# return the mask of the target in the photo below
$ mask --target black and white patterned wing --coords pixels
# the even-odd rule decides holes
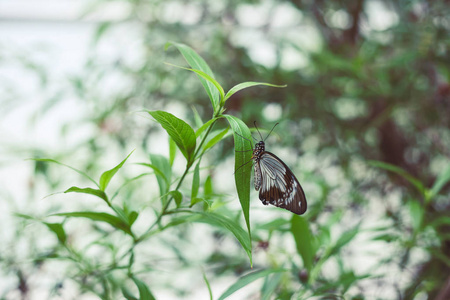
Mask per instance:
[[[307,207],[306,198],[302,188],[292,171],[278,157],[271,153],[264,151],[255,163],[255,186],[256,190],[259,190],[259,197],[264,205],[271,204],[278,207],[283,208],[300,215],[306,211]]]

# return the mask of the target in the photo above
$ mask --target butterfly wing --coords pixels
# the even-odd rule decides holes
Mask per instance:
[[[307,207],[306,198],[302,188],[297,179],[290,169],[278,157],[271,153],[264,151],[255,163],[255,186],[256,190],[259,190],[259,198],[265,205],[270,204],[283,208],[300,215],[306,211]]]

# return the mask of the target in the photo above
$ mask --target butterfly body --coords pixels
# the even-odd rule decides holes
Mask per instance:
[[[306,198],[302,188],[296,177],[283,161],[271,152],[265,151],[265,145],[264,141],[259,141],[253,150],[252,158],[254,161],[254,169],[255,173],[254,182],[255,188],[259,193],[259,197],[263,204],[266,205],[270,204],[278,207],[283,208],[300,215],[306,211],[307,207]]]

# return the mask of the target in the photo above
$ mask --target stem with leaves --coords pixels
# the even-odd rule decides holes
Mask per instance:
[[[212,129],[216,121],[214,121],[208,128],[197,149],[193,157],[196,158],[190,162],[187,163],[186,168],[179,181],[174,191],[178,191],[182,184],[185,178],[195,161],[201,158],[201,156],[197,157],[198,154],[201,150],[202,145],[203,145]],[[159,224],[162,218],[166,213],[169,206],[171,202],[174,198],[172,195],[167,201],[163,207],[160,213],[155,221],[149,228],[141,237],[136,240],[136,242],[143,240],[146,236],[150,234],[151,230],[158,224]],[[215,115],[214,118],[216,117]]]

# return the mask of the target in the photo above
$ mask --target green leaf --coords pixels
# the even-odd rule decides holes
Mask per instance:
[[[422,223],[424,212],[422,205],[418,201],[414,200],[409,200],[411,201],[408,201],[410,213],[411,217],[412,225],[414,232],[418,232],[422,224]]]
[[[302,257],[303,263],[306,269],[310,272],[312,268],[314,259],[315,253],[314,247],[312,243],[313,241],[313,236],[309,228],[307,221],[302,217],[297,215],[293,215],[291,222],[291,231],[294,237],[297,249],[297,251],[300,255]]]
[[[196,145],[196,138],[195,134],[193,130],[187,123],[171,114],[163,111],[147,111],[157,122],[159,122],[176,144],[189,163],[192,161]]]
[[[246,88],[254,86],[262,86],[260,85],[266,86],[282,88],[286,87],[288,85],[276,85],[267,83],[255,82],[243,82],[245,83],[241,83],[235,86],[228,91],[223,99],[223,103],[224,102],[228,99],[234,94],[239,91]]]
[[[106,202],[109,203],[108,198],[104,191],[98,189],[86,188],[81,188],[74,186],[73,186],[70,188],[63,192],[65,193],[69,193],[72,192],[79,193],[90,194],[98,197],[102,199]]]
[[[309,283],[313,284],[319,276],[321,272],[323,264],[332,256],[339,253],[340,249],[350,242],[360,231],[360,223],[355,228],[343,233],[338,240],[333,246],[327,248],[325,252],[322,256],[319,261],[314,263],[312,270],[308,279]],[[329,236],[329,227],[325,227],[321,230],[327,233],[325,234]]]
[[[202,269],[203,278],[207,286],[209,292],[210,300],[213,300],[213,296],[210,284],[208,280],[204,271]]]
[[[208,175],[205,181],[204,186],[204,195],[206,200],[210,199],[213,194],[213,189],[211,176],[209,175]]]
[[[416,178],[401,168],[394,165],[378,161],[368,161],[369,165],[387,170],[397,174],[409,181],[414,186],[415,186],[420,193],[425,196],[425,188],[423,184]]]
[[[100,190],[105,191],[105,190],[112,178],[123,165],[129,157],[134,151],[134,150],[130,152],[130,153],[124,160],[115,167],[105,172],[101,175],[99,183],[100,183]]]
[[[67,236],[64,229],[62,224],[58,223],[52,223],[44,222],[40,220],[33,216],[28,215],[19,213],[14,213],[15,216],[18,217],[28,220],[31,220],[39,222],[45,225],[54,233],[55,233],[60,243],[64,244],[66,242]]]
[[[219,118],[217,117],[212,119],[211,119],[205,123],[199,128],[197,129],[196,133],[196,137],[199,137],[204,130],[206,129]]]
[[[98,183],[84,172],[81,171],[75,168],[65,164],[52,159],[38,158],[33,158],[29,160],[31,160],[45,162],[50,162],[58,164],[64,166],[73,170],[86,178],[92,182],[97,186],[99,186]]]
[[[232,220],[221,215],[215,213],[209,212],[192,212],[196,215],[201,217],[196,219],[193,221],[199,222],[206,223],[226,229],[231,232],[235,236],[246,252],[249,257],[251,264],[252,262],[251,245],[251,241],[249,237],[241,227],[236,223]]]
[[[137,287],[138,287],[139,293],[139,299],[142,300],[155,300],[155,298],[148,287],[147,286],[147,285],[138,279],[134,277],[132,277],[132,279]]]
[[[137,298],[129,291],[124,287],[121,288],[122,294],[127,300],[140,300]]]
[[[430,191],[429,196],[428,198],[431,199],[435,197],[441,190],[450,180],[450,166],[448,166],[446,170],[440,174],[439,175],[433,185]]]
[[[202,78],[206,80],[210,83],[218,90],[219,94],[219,99],[224,99],[224,90],[220,84],[211,76],[204,72],[203,71],[191,68],[187,68],[168,63],[166,63],[166,64],[182,69],[194,72]],[[217,107],[217,106],[215,106],[214,109],[215,112]]]
[[[276,273],[271,276],[266,278],[265,282],[261,290],[261,300],[270,300],[275,293],[275,291],[280,284],[281,282],[282,277],[282,273]]]
[[[285,226],[288,224],[292,226],[290,221],[283,218],[277,218],[279,219],[275,219],[269,222],[262,223],[257,225],[257,231],[261,230],[274,231],[281,231],[289,227]]]
[[[248,230],[249,236],[251,236],[250,225],[250,185],[251,169],[252,165],[251,161],[252,151],[252,137],[249,128],[239,119],[230,115],[224,115],[233,130],[235,147],[235,182],[240,202],[244,215]]]
[[[252,272],[243,276],[235,283],[226,290],[219,298],[219,300],[221,300],[225,299],[232,294],[237,291],[249,284],[260,278],[264,277],[270,274],[279,272],[283,272],[286,270],[278,269],[269,269],[267,270],[263,270]]]
[[[223,139],[223,138],[228,132],[229,128],[227,126],[227,128],[223,130],[216,135],[212,138],[206,144],[203,148],[203,152],[205,152],[210,148],[214,146],[216,144]]]
[[[214,75],[207,63],[191,48],[184,44],[178,43],[170,42],[165,44],[165,50],[172,45],[176,47],[180,52],[183,56],[189,65],[194,69],[202,71],[207,74],[212,78],[214,78]],[[211,101],[214,111],[216,111],[219,106],[220,99],[219,93],[215,86],[211,83],[200,76],[198,76],[200,81],[205,89]]]
[[[90,219],[94,221],[105,222],[109,224],[115,228],[121,230],[130,235],[133,236],[133,235],[127,223],[126,223],[118,217],[106,213],[94,212],[72,212],[68,213],[59,213],[51,215],[53,216],[76,217],[86,218]]]
[[[174,198],[177,208],[179,208],[182,202],[182,200],[183,196],[182,196],[181,192],[174,190],[172,191],[170,191],[169,194],[170,195]]]
[[[197,128],[202,126],[203,124],[203,123],[202,119],[200,115],[195,107],[196,106],[191,106],[192,112],[193,110],[195,125]],[[196,135],[198,138],[197,134]]]
[[[171,168],[170,163],[167,158],[161,155],[155,154],[150,154],[150,158],[152,163],[147,165],[152,168],[155,172],[156,177],[160,191],[160,196],[162,197],[162,201],[165,203],[166,196],[169,190],[171,177]],[[159,172],[155,171],[159,169]]]
[[[37,219],[35,217],[28,215],[20,213],[14,213],[13,215],[17,217],[22,218],[28,220],[32,220],[36,221]]]
[[[125,223],[129,225],[127,226],[130,226],[129,221],[129,217],[127,213],[121,207],[117,205],[112,205],[111,207],[119,218]]]
[[[450,226],[450,216],[443,216],[432,220],[430,223],[431,226],[436,228],[437,229],[442,226]]]
[[[195,198],[191,198],[191,202],[189,207],[192,207],[196,204],[204,201],[204,199],[202,198],[197,197]]]
[[[191,197],[191,207],[194,203],[193,202],[196,197],[197,197],[200,183],[199,166],[200,163],[197,163],[194,170],[192,182]]]
[[[450,258],[448,257],[448,253],[446,253],[444,254],[441,250],[440,252],[439,248],[433,248],[435,247],[431,248],[430,255],[432,255],[433,258],[436,258],[446,265],[447,268],[450,268]]]
[[[120,186],[110,198],[110,202],[112,202],[115,197],[117,197],[123,188],[133,182],[138,180],[142,178],[154,174],[149,172],[150,173],[142,173],[134,177],[125,179]]]
[[[62,224],[58,223],[52,223],[42,222],[54,233],[55,233],[58,239],[61,244],[65,244],[67,237],[67,236],[64,229]]]
[[[136,163],[139,165],[145,166],[150,168],[154,171],[156,176],[159,177],[160,177],[167,183],[169,183],[169,179],[165,176],[164,172],[156,166],[152,164],[146,163]],[[157,159],[158,161],[161,160],[167,161],[168,160],[164,157],[159,155],[153,154],[152,153],[151,157],[162,157],[161,159]],[[166,165],[164,169],[168,168],[167,167]],[[170,167],[170,161],[169,163],[169,169]]]
[[[177,148],[176,144],[173,139],[169,136],[169,161],[171,166],[173,166],[173,163],[175,159],[176,155],[176,148]]]
[[[348,290],[351,287],[358,283],[367,278],[369,278],[373,275],[370,275],[366,274],[357,276],[351,270],[350,272],[346,272],[342,273],[339,279],[339,284],[343,287],[343,291],[342,294],[345,294]]]
[[[128,223],[130,227],[131,227],[136,220],[139,214],[135,211],[131,211],[128,215]]]
[[[360,232],[360,223],[353,228],[343,233],[332,248],[331,248],[329,252],[329,256],[331,256],[337,254],[341,249],[342,248],[354,239],[356,235]]]
[[[371,238],[374,241],[384,241],[388,243],[394,242],[395,241],[399,241],[400,238],[398,234],[391,233],[387,233],[385,234],[380,234],[375,236]]]

